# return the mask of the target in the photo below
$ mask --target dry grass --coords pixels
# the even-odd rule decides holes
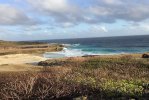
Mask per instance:
[[[41,66],[37,66],[28,64],[2,64],[4,65],[0,65],[0,72],[18,72],[31,71],[39,71],[43,68]]]
[[[136,59],[130,56],[121,56],[123,57],[115,58],[92,57],[82,58],[73,58],[59,59],[57,62],[58,66],[56,65],[40,70],[42,71],[30,72],[6,72],[0,73],[0,99],[14,99],[18,100],[22,99],[29,100],[34,99],[38,100],[61,99],[65,100],[70,99],[77,97],[82,96],[91,100],[108,99],[140,99],[147,100],[149,97],[149,64],[148,59],[144,59],[138,58]],[[61,63],[62,61],[68,63]]]
[[[54,51],[58,51],[62,50],[62,45],[56,44],[48,44],[37,42],[14,42],[0,41],[0,55],[16,54],[42,54],[42,53]]]

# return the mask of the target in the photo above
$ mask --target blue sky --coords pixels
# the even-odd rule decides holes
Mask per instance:
[[[96,37],[118,36],[135,35],[149,35],[149,0],[0,0],[0,40],[35,40],[52,39],[73,38]]]

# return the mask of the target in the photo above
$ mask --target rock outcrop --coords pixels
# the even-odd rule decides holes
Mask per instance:
[[[149,54],[144,54],[143,53],[142,58],[149,58]]]
[[[69,63],[65,61],[52,60],[45,60],[47,61],[42,61],[37,64],[40,66],[59,66]]]

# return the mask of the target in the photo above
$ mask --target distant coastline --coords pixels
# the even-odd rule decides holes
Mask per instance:
[[[142,35],[140,36],[135,36],[117,37],[110,37],[88,38],[70,39],[65,39],[51,40],[47,40],[39,41],[37,42],[50,43],[54,43],[63,44],[65,45],[65,49],[62,51],[53,54],[62,55],[65,57],[81,56],[88,55],[110,55],[127,54],[134,54],[138,53],[138,54],[142,53],[149,52],[149,35]],[[51,56],[50,53],[46,55],[50,57]]]
[[[57,51],[59,51],[63,49],[62,45],[58,44],[50,44],[39,42],[16,42],[4,41],[0,41],[0,55],[15,54],[42,54],[46,52]]]
[[[136,37],[145,36],[149,37],[149,35],[147,34],[143,34],[145,35],[131,35],[117,36],[109,36],[103,37],[105,36],[101,37],[88,37],[74,38],[61,38],[55,39],[57,38],[53,39],[46,39],[42,40],[44,39],[40,40],[26,40],[23,41],[21,40],[17,42],[41,42],[52,41],[63,40],[67,40],[80,39],[84,39],[97,38],[117,38],[121,37],[119,38],[123,37],[121,38],[126,37],[134,37],[135,36]]]

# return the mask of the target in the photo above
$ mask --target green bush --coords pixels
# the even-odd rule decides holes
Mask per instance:
[[[143,89],[145,88],[143,88],[141,83],[139,82],[131,81],[123,80],[115,81],[110,80],[106,81],[106,82],[101,84],[101,86],[104,92],[105,91],[106,91],[110,93],[110,92],[114,91],[120,93],[124,96],[129,96],[127,95],[132,96],[142,96],[143,92]]]

